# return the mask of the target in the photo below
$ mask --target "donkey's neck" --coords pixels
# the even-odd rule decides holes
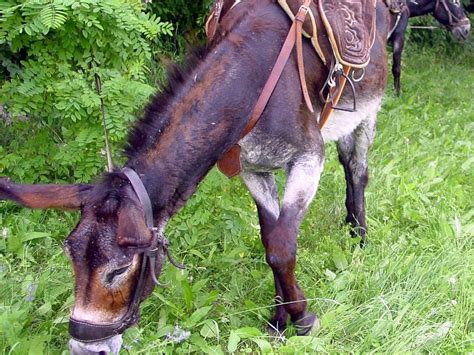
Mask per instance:
[[[258,67],[252,72],[252,63],[246,63],[244,59],[235,60],[236,56],[231,43],[223,43],[217,46],[187,78],[167,104],[167,109],[162,113],[163,117],[154,118],[160,121],[166,120],[167,124],[158,132],[151,132],[145,138],[147,142],[140,150],[129,156],[129,160],[126,165],[135,169],[140,175],[150,195],[157,220],[165,220],[173,215],[195,191],[200,182],[216,162],[239,138],[240,133],[245,126],[253,106],[251,98],[258,96],[259,88],[264,84],[259,82]]]

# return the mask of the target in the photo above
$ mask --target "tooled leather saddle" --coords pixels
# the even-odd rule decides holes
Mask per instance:
[[[315,50],[325,64],[330,65],[330,57],[334,54],[339,63],[356,68],[363,68],[370,62],[370,51],[375,39],[375,12],[376,0],[313,0],[309,7],[309,13],[303,25],[303,34],[310,39]],[[209,43],[214,38],[220,19],[232,8],[240,3],[244,4],[245,0],[217,0],[206,23],[206,31]],[[292,20],[302,4],[302,0],[278,0],[279,4]],[[321,36],[326,36],[330,41],[333,53],[325,53],[320,44]],[[405,0],[387,0],[395,10],[398,4]]]
[[[370,51],[375,39],[375,24],[376,14],[375,12],[376,0],[313,0],[310,6],[310,14],[305,21],[304,28],[306,36],[310,38],[314,48],[323,61],[327,63],[329,54],[324,53],[319,44],[320,40],[319,36],[327,36],[331,44],[333,53],[339,63],[350,66],[354,68],[363,68],[370,62]],[[300,0],[278,0],[278,2],[288,15],[292,18],[301,5]],[[321,22],[316,18],[320,16]]]

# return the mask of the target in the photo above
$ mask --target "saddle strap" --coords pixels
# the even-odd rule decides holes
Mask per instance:
[[[278,57],[276,62],[252,112],[250,119],[240,136],[241,139],[251,132],[263,113],[284,69],[292,51],[297,42],[297,57],[300,80],[303,94],[306,103],[310,111],[314,113],[308,92],[304,72],[304,68],[302,48],[302,27],[306,16],[309,10],[309,6],[312,0],[306,0],[300,8],[295,18]],[[225,175],[230,178],[239,174],[241,170],[240,153],[240,146],[236,144],[220,158],[217,164],[220,171]]]
[[[322,129],[334,111],[335,108],[339,102],[347,81],[347,78],[352,68],[347,65],[342,65],[344,75],[341,75],[339,79],[339,85],[334,85],[336,86],[331,87],[330,92],[328,96],[334,98],[331,100],[327,100],[324,106],[320,115],[319,124],[320,129]]]

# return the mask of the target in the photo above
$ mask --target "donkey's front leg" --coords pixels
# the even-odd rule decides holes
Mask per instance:
[[[397,96],[399,96],[401,87],[400,81],[401,73],[401,62],[405,39],[405,31],[408,25],[408,15],[405,13],[402,15],[398,24],[391,36],[391,38],[393,45],[393,56],[392,71],[394,79],[394,88]]]
[[[266,239],[275,226],[279,216],[280,210],[277,187],[273,173],[258,173],[242,172],[241,176],[243,180],[253,197],[257,206],[262,239],[263,245],[267,244]],[[286,329],[288,318],[288,314],[283,304],[283,293],[278,279],[274,272],[275,294],[275,312],[269,323],[268,330],[270,334],[275,335],[283,333]]]
[[[368,181],[368,151],[373,142],[375,131],[375,118],[364,120],[353,133],[338,140],[337,144],[339,155],[339,159],[344,168],[346,183],[346,203],[347,213],[346,222],[351,224],[353,229],[351,233],[355,236],[361,236],[361,246],[365,246],[367,229],[365,207],[365,191]]]
[[[301,222],[316,192],[323,166],[323,153],[302,156],[292,163],[288,170],[288,175],[283,202],[278,220],[270,233],[264,237],[267,261],[277,278],[283,294],[284,306],[298,330],[298,335],[304,335],[308,333],[319,324],[316,315],[307,312],[307,303],[303,293],[298,285],[295,274],[297,243],[297,236]]]

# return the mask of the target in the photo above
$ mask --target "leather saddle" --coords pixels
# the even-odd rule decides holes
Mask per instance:
[[[355,68],[363,68],[370,62],[370,52],[375,39],[376,23],[376,0],[313,0],[310,6],[310,10],[309,15],[305,22],[303,27],[306,37],[310,38],[314,48],[323,61],[327,63],[327,55],[324,54],[319,44],[320,40],[319,36],[327,36],[331,44],[332,50],[339,63]],[[301,6],[301,0],[278,0],[278,2],[287,14],[293,19],[295,14]]]

